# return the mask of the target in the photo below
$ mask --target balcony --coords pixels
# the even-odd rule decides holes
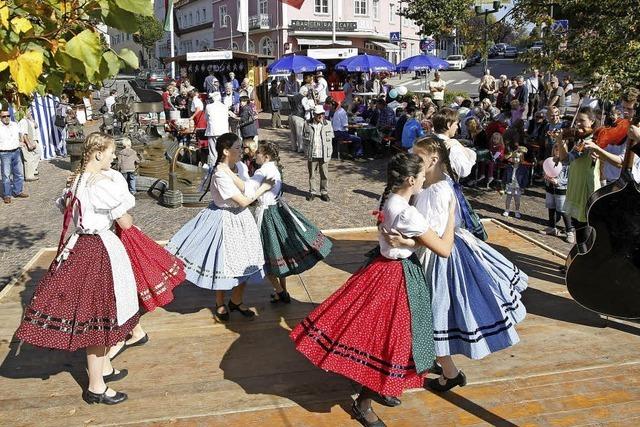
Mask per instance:
[[[256,14],[258,15],[253,15],[249,17],[249,30],[267,29],[271,29],[271,16],[267,14]]]

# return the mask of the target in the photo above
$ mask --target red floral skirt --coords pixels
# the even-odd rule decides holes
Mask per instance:
[[[384,395],[399,396],[405,389],[422,387],[424,379],[416,373],[412,355],[411,319],[402,262],[379,257],[372,263],[358,271],[339,289],[306,317],[290,334],[298,350],[317,366],[325,370],[340,374]]]
[[[90,346],[111,346],[125,339],[139,320],[139,315],[135,315],[123,325],[118,326],[116,304],[111,264],[107,251],[100,237],[96,235],[80,235],[67,260],[58,265],[55,261],[38,285],[30,303],[26,306],[22,321],[16,333],[17,338],[35,346],[72,351]]]
[[[152,311],[157,307],[161,307],[173,301],[173,289],[185,280],[184,263],[167,251],[146,235],[136,227],[131,227],[125,231],[118,227],[116,231],[122,242],[130,258],[137,286],[140,303],[147,311]]]

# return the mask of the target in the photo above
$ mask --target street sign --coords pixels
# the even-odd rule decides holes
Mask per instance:
[[[420,41],[420,45],[419,47],[421,51],[430,51],[434,49],[435,49],[435,40],[431,39],[424,39]]]
[[[402,49],[406,49],[407,47],[407,43],[403,41],[402,43],[401,41],[401,47]]]
[[[389,35],[389,41],[393,43],[395,42],[399,42],[401,41],[400,32],[390,32]]]
[[[569,25],[569,24],[568,20],[555,20],[551,26],[551,31],[554,32],[564,32],[568,31]]]

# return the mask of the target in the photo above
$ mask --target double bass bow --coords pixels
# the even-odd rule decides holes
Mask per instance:
[[[630,319],[640,318],[640,185],[634,181],[632,174],[634,152],[640,155],[640,143],[634,143],[628,137],[626,153],[620,178],[615,182],[596,191],[589,197],[587,208],[587,218],[590,234],[582,249],[576,244],[572,249],[566,261],[566,284],[569,292],[575,301],[586,308],[604,315]]]

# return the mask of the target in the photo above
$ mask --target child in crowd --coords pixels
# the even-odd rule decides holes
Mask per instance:
[[[567,188],[569,169],[569,164],[566,160],[561,163],[561,172],[555,177],[549,177],[546,173],[544,177],[546,194],[545,205],[548,210],[549,218],[549,227],[539,231],[543,234],[559,237],[560,233],[556,225],[561,216],[564,222],[566,233],[565,242],[570,243],[575,243],[575,232],[572,226],[571,218],[565,211],[564,206]],[[554,145],[553,152],[553,158],[555,162],[560,162],[559,157],[559,148]]]
[[[489,160],[480,164],[479,166],[482,176],[477,180],[479,181],[485,177],[487,178],[486,187],[488,190],[494,180],[496,164],[504,160],[505,152],[505,147],[502,135],[498,132],[494,132],[490,139],[489,148],[491,158]]]
[[[136,172],[138,167],[142,161],[142,156],[137,151],[132,148],[132,143],[131,139],[125,137],[121,139],[124,147],[117,155],[117,163],[118,169],[124,176],[127,183],[129,192],[134,195],[136,194]]]
[[[384,426],[371,407],[373,399],[388,406],[396,406],[401,403],[397,398],[405,389],[423,387],[424,376],[432,366],[435,359],[431,307],[431,293],[414,249],[405,246],[391,247],[381,233],[379,237],[380,254],[349,278],[346,283],[306,317],[290,334],[298,350],[317,366],[323,369],[340,374],[362,385],[362,389],[352,408],[354,415],[364,426]],[[452,247],[455,205],[451,201],[441,237],[428,227],[426,219],[408,201],[422,189],[424,178],[424,163],[418,155],[399,153],[390,160],[387,171],[387,184],[381,200],[378,222],[382,230],[394,230],[411,239],[411,244],[424,246],[442,257],[448,257]]]
[[[510,163],[505,169],[506,195],[505,206],[505,210],[502,216],[509,217],[511,210],[511,204],[512,198],[515,203],[515,218],[521,219],[520,207],[521,197],[524,190],[528,183],[528,169],[520,163],[524,160],[524,155],[527,151],[527,148],[516,143],[512,143],[506,146],[508,151],[504,158]]]

